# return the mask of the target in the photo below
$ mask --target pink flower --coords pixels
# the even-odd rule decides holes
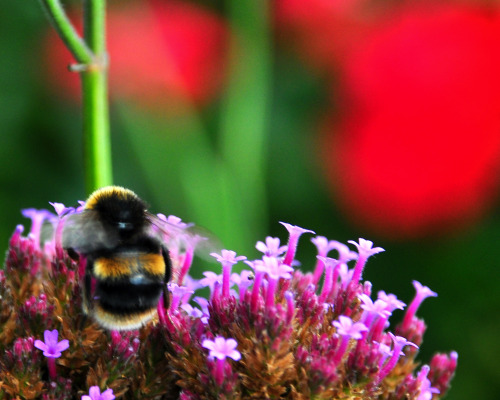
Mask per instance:
[[[35,340],[34,345],[37,348],[43,351],[43,355],[49,358],[57,358],[61,356],[61,352],[69,348],[69,341],[65,339],[59,342],[58,339],[58,333],[57,329],[51,330],[53,331],[47,330],[44,331],[44,341],[39,340]]]
[[[112,389],[108,389],[101,393],[99,387],[97,386],[92,386],[89,390],[89,395],[83,395],[80,400],[112,400],[116,398],[113,394],[113,390]]]
[[[227,357],[231,358],[236,361],[240,360],[241,356],[240,352],[236,350],[237,344],[236,340],[232,339],[233,338],[226,339],[223,337],[219,336],[212,340],[206,339],[202,342],[202,346],[210,350],[209,355],[210,357],[215,358],[222,360]]]

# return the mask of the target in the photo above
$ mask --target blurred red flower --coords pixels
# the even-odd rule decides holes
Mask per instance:
[[[146,107],[166,109],[177,109],[186,104],[204,104],[213,98],[221,88],[223,82],[228,38],[228,30],[223,20],[212,12],[197,5],[175,0],[149,0],[138,2],[114,3],[108,10],[107,30],[108,50],[110,57],[110,67],[109,82],[111,95],[133,101]],[[79,78],[76,73],[68,72],[67,66],[75,62],[52,28],[46,39],[46,47],[49,81],[59,92],[67,94],[71,98],[79,98],[80,88]],[[71,12],[70,17],[80,29],[81,13]]]
[[[450,5],[423,9],[407,8],[396,13],[391,21],[373,30],[371,34],[356,44],[342,65],[346,103],[340,123],[326,125],[322,149],[330,183],[337,198],[352,217],[377,232],[396,237],[413,237],[462,226],[484,213],[493,202],[500,182],[500,22],[496,13],[465,6]]]
[[[324,72],[336,67],[339,61],[349,50],[351,46],[365,36],[368,29],[375,19],[379,23],[378,6],[364,0],[275,0],[273,10],[277,36],[280,41],[290,45],[299,55],[304,62],[315,69]]]

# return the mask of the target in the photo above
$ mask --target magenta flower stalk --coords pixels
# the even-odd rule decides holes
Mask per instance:
[[[251,271],[247,270],[243,270],[240,274],[234,273],[231,276],[231,281],[237,285],[238,286],[239,294],[239,299],[241,300],[245,299],[246,293],[249,286],[253,283],[254,277],[253,273]]]
[[[112,389],[108,389],[101,393],[99,387],[97,386],[91,386],[89,390],[89,395],[83,395],[80,400],[111,400],[115,399],[115,397]]]
[[[39,340],[35,340],[34,345],[37,348],[43,351],[43,355],[47,358],[48,367],[49,371],[49,376],[51,380],[55,380],[57,376],[56,369],[55,359],[61,356],[61,352],[69,348],[69,341],[65,339],[59,342],[58,339],[58,333],[57,328],[53,330],[45,330],[44,335],[44,341]]]
[[[417,345],[411,342],[407,341],[407,339],[403,337],[394,335],[390,331],[389,334],[392,340],[394,345],[390,358],[381,369],[375,381],[376,384],[385,378],[392,370],[395,366],[399,359],[402,354],[402,350],[405,346],[409,345],[414,347],[418,349]]]
[[[362,322],[353,322],[351,318],[340,315],[338,321],[333,321],[331,324],[337,328],[337,333],[340,337],[341,341],[333,359],[333,364],[338,365],[342,359],[347,349],[350,338],[358,340],[362,338],[362,332],[369,330]]]
[[[181,302],[186,295],[189,295],[194,293],[195,292],[184,286],[180,286],[175,283],[170,283],[166,286],[168,286],[168,290],[172,293],[171,303],[170,304],[169,311],[171,312],[175,312],[181,303]]]
[[[427,365],[423,365],[417,377],[416,384],[419,394],[416,400],[431,400],[434,394],[438,394],[440,393],[439,389],[432,387],[430,381],[427,376],[431,368]]]
[[[291,279],[292,277],[291,273],[293,270],[293,268],[283,263],[275,257],[270,257],[264,256],[262,261],[254,263],[256,271],[266,274],[268,278],[267,282],[266,299],[265,303],[267,308],[268,307],[274,306],[275,298],[275,294],[276,288],[278,283],[281,278],[286,279]]]
[[[65,219],[67,216],[76,212],[75,208],[71,207],[66,207],[63,203],[58,203],[50,202],[56,212],[57,216],[59,217],[57,221],[55,230],[54,239],[56,254],[62,258],[63,251],[62,246],[62,237],[65,221]]]
[[[181,285],[183,283],[184,279],[188,272],[191,266],[193,260],[194,254],[194,246],[188,244],[186,248],[186,252],[182,265],[179,275],[179,277],[178,281]]]
[[[287,246],[287,251],[283,260],[283,264],[291,266],[296,254],[296,250],[300,236],[304,233],[310,233],[315,234],[315,232],[311,230],[304,229],[300,227],[289,224],[288,223],[280,222],[287,229],[289,233],[289,238]]]
[[[206,271],[202,274],[206,277],[202,278],[199,282],[201,287],[207,287],[207,285],[210,289],[210,297],[213,299],[216,285],[217,284],[221,285],[222,281],[222,276],[215,273],[211,271]]]
[[[325,265],[323,258],[327,257],[328,253],[335,248],[337,241],[329,241],[326,237],[322,236],[317,236],[313,238],[312,237],[311,241],[316,247],[318,252],[316,265],[314,269],[312,283],[317,284],[321,277],[323,273]]]
[[[33,237],[35,242],[39,250],[41,232],[43,223],[47,220],[51,220],[51,219],[55,218],[55,215],[48,211],[43,209],[41,210],[31,208],[22,210],[22,215],[27,218],[30,218],[32,222],[31,225],[30,233]]]
[[[319,298],[319,302],[323,303],[326,302],[327,298],[331,292],[333,287],[333,280],[334,270],[338,263],[338,260],[328,257],[317,256],[317,259],[321,261],[324,266],[325,264],[325,277],[323,282],[323,286]]]
[[[162,325],[166,324],[166,319],[165,312],[166,312],[164,304],[164,297],[163,299],[164,294],[162,292],[162,296],[161,294],[160,299],[157,306],[157,312],[159,320]]]
[[[232,339],[233,338],[225,339],[224,337],[218,336],[213,340],[205,339],[202,343],[202,347],[203,347],[209,350],[209,357],[217,359],[216,364],[215,374],[214,378],[217,385],[221,386],[224,380],[224,371],[227,357],[231,358],[236,361],[240,360],[241,356],[240,352],[236,350],[237,344],[236,340]]]
[[[222,250],[220,255],[216,253],[211,253],[210,255],[216,258],[218,262],[222,264],[223,273],[222,280],[222,297],[225,298],[229,297],[231,270],[233,265],[242,260],[246,260],[246,256],[236,256],[236,252],[228,250]]]
[[[292,292],[287,290],[284,294],[285,299],[287,303],[287,323],[291,323],[293,319],[295,312],[294,296]]]
[[[330,299],[334,299],[337,295],[339,290],[339,277],[341,287],[345,290],[351,279],[354,269],[349,269],[347,263],[358,258],[358,254],[350,250],[348,246],[344,244],[337,241],[332,241],[334,246],[338,253],[338,263],[334,269],[333,273],[331,294],[329,296]]]
[[[358,250],[358,258],[356,264],[354,268],[354,272],[351,280],[354,284],[358,283],[362,275],[364,268],[369,257],[373,255],[384,251],[384,249],[380,247],[373,248],[373,242],[360,238],[358,243],[354,241],[348,241],[348,243],[353,244]]]
[[[386,304],[386,310],[390,313],[386,316],[380,315],[372,331],[372,340],[379,340],[385,327],[388,322],[388,319],[394,310],[399,309],[403,310],[406,305],[405,303],[397,299],[397,297],[393,294],[388,294],[384,291],[378,291],[378,300],[383,300]]]
[[[258,302],[261,288],[261,284],[265,273],[261,267],[261,264],[263,264],[263,260],[257,260],[253,261],[245,261],[255,272],[255,276],[251,293],[250,304],[250,308],[253,314],[257,311],[258,306]]]
[[[409,306],[404,317],[401,327],[401,331],[405,332],[409,329],[411,324],[418,309],[423,301],[428,297],[437,297],[437,293],[434,292],[426,286],[421,285],[418,281],[414,280],[413,284],[416,290],[416,294]]]
[[[374,337],[373,333],[376,326],[376,322],[380,321],[384,321],[384,323],[391,314],[387,309],[387,303],[384,301],[379,299],[373,302],[369,296],[365,294],[362,294],[358,296],[362,303],[361,307],[364,311],[362,315],[361,321],[367,326],[369,330],[366,334],[371,333],[372,335],[372,340],[378,340],[378,337]]]
[[[179,284],[183,284],[185,278],[188,273],[193,261],[195,249],[200,242],[207,240],[207,238],[197,235],[195,235],[188,240],[187,239],[187,243],[181,269],[180,269],[178,281]],[[181,223],[179,218],[179,223],[185,230],[190,224]],[[168,220],[173,218],[173,216],[170,216],[166,219]]]

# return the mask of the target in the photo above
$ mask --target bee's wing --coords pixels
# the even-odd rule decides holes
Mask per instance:
[[[63,228],[62,241],[63,248],[68,249],[70,248],[83,254],[87,254],[100,249],[107,249],[112,248],[118,244],[119,240],[117,234],[106,229],[100,221],[95,211],[91,210],[85,210],[79,213],[69,215],[65,219]]]
[[[157,216],[149,213],[147,217],[150,223],[151,229],[151,234],[159,238],[167,247],[171,251],[183,252],[188,248],[193,248],[197,256],[213,261],[213,257],[209,257],[210,252],[215,252],[220,251],[221,247],[219,240],[209,231],[191,224],[184,223],[175,217],[166,217],[160,214]]]

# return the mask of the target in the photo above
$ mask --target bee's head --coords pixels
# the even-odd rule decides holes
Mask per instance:
[[[94,210],[99,213],[99,218],[103,223],[107,229],[116,230],[122,239],[127,239],[142,231],[147,222],[146,215],[146,204],[136,195],[131,191],[126,189],[114,187],[111,187],[106,190],[102,189],[86,203],[86,207]]]

